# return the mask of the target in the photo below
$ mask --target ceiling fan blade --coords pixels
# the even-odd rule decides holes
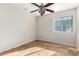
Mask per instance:
[[[31,13],[38,11],[40,9],[36,9],[36,10],[31,11]]]
[[[48,9],[45,10],[48,11],[52,13],[55,11]]]
[[[47,7],[55,3],[48,3],[43,7]]]
[[[41,7],[37,4],[35,3],[31,3],[34,5],[38,7]]]

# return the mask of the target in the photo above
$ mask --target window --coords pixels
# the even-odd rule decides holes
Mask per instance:
[[[55,18],[54,23],[54,31],[59,32],[73,32],[73,16],[63,16],[65,17],[61,17]]]

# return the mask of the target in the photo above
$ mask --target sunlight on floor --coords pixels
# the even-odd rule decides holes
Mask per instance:
[[[24,50],[16,51],[12,53],[3,55],[4,56],[8,55],[9,56],[15,56],[28,55],[41,50],[44,48],[36,47],[32,47]]]

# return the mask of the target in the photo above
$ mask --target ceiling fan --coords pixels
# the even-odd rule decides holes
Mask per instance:
[[[50,9],[46,8],[49,7],[49,6],[55,4],[53,3],[47,3],[45,6],[42,2],[41,5],[39,5],[35,3],[31,3],[31,4],[36,6],[40,9],[37,9],[30,12],[32,13],[38,11],[42,17],[43,13],[44,15],[46,10],[47,11],[53,13],[55,11]]]

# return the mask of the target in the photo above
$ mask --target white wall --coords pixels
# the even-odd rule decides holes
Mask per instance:
[[[76,40],[77,43],[77,47],[79,52],[79,7],[78,5],[77,12],[77,42]]]
[[[13,7],[7,4],[0,4],[0,52],[7,50],[20,45],[27,43],[31,41],[35,40],[35,20],[34,16],[29,14],[29,13],[23,11]]]
[[[46,41],[60,43],[70,45],[76,45],[76,9],[72,9],[70,10],[63,11],[61,12],[57,12],[53,14],[49,15],[42,16],[38,17],[37,24],[37,30],[38,34],[37,32],[38,40],[46,40]],[[64,16],[68,16],[69,15],[73,15],[73,32],[67,33],[69,32],[53,32],[53,23],[54,17],[58,16],[56,17]]]

